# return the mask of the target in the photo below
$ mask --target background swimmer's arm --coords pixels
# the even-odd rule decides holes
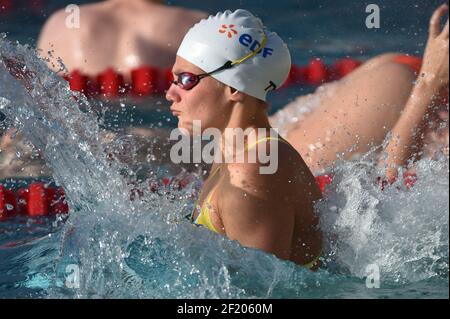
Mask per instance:
[[[230,239],[239,241],[243,246],[255,248],[274,254],[279,258],[289,259],[294,227],[294,219],[295,213],[289,192],[287,183],[282,183],[285,173],[289,169],[280,169],[280,174],[266,175],[259,174],[259,164],[234,164],[228,166],[230,178],[221,189],[218,205],[225,232]]]
[[[423,143],[424,128],[427,126],[426,119],[427,115],[433,105],[433,99],[437,97],[441,88],[448,86],[449,78],[449,23],[448,19],[442,33],[440,29],[440,19],[448,10],[447,6],[443,5],[435,11],[430,21],[430,28],[428,41],[424,56],[422,68],[418,80],[413,89],[401,116],[395,125],[393,129],[385,151],[387,156],[383,161],[386,166],[386,176],[388,180],[394,180],[397,176],[397,171],[398,167],[405,166],[412,157],[417,157],[420,153],[420,149]]]

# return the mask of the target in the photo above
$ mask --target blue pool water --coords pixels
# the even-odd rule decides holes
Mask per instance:
[[[10,57],[21,56],[28,68],[38,74],[30,94],[0,66],[0,109],[8,118],[1,124],[20,128],[26,138],[40,149],[52,171],[52,180],[65,187],[71,208],[69,219],[61,216],[36,220],[11,220],[0,223],[0,297],[53,297],[228,298],[270,297],[275,298],[448,298],[448,272],[449,166],[448,157],[420,161],[418,169],[419,182],[409,191],[396,184],[382,192],[374,182],[379,173],[369,159],[341,163],[334,168],[335,179],[324,201],[317,205],[328,244],[323,257],[324,269],[314,273],[256,250],[249,249],[200,228],[193,227],[183,217],[192,206],[192,195],[198,186],[199,176],[192,173],[193,181],[183,191],[167,188],[155,193],[146,191],[140,200],[129,201],[130,181],[147,190],[148,180],[141,182],[138,177],[155,178],[148,172],[163,175],[169,165],[148,161],[140,166],[130,161],[106,161],[100,137],[105,128],[122,134],[121,129],[131,124],[167,128],[174,127],[177,123],[167,112],[167,103],[159,99],[100,108],[96,103],[74,102],[65,82],[49,72],[28,48],[11,44],[12,39],[33,46],[44,17],[22,8],[8,16],[0,16],[0,32],[7,32],[7,39],[0,38],[0,54]],[[227,8],[247,8],[259,15],[265,23],[287,40],[296,64],[304,64],[312,57],[321,57],[328,61],[347,56],[364,59],[382,52],[395,51],[421,54],[425,43],[428,17],[439,1],[401,1],[377,1],[382,10],[382,28],[368,31],[365,26],[365,5],[359,1],[235,1],[227,0],[210,2],[189,0],[189,6],[213,12]],[[310,92],[311,87],[283,90],[272,97],[273,113],[296,96]],[[367,288],[366,279],[374,265],[380,270],[380,288]],[[49,12],[70,2],[50,0],[42,13]],[[119,151],[131,147],[128,139],[122,138],[111,145]],[[11,187],[20,187],[18,179],[7,180]]]

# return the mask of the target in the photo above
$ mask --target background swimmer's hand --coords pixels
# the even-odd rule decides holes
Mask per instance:
[[[431,84],[438,90],[444,86],[448,85],[449,79],[449,23],[448,18],[445,26],[441,32],[440,21],[444,14],[448,12],[448,5],[442,5],[434,12],[430,20],[430,25],[428,42],[425,50],[422,68],[420,73],[424,81]]]
[[[385,151],[388,156],[379,164],[384,164],[386,168],[386,176],[388,180],[396,179],[399,167],[407,167],[411,161],[416,161],[423,155],[424,139],[426,128],[429,124],[430,120],[429,116],[440,110],[434,106],[441,90],[448,86],[449,82],[449,23],[448,18],[445,26],[441,32],[440,23],[441,19],[448,10],[448,5],[441,5],[434,13],[430,20],[430,25],[429,36],[424,56],[420,75],[413,89],[400,117],[391,132]]]

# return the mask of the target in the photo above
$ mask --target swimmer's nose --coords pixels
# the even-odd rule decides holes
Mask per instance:
[[[176,91],[176,85],[172,84],[171,85],[166,93],[166,94],[165,98],[170,102],[174,103],[175,102],[179,102],[181,99],[179,95]]]

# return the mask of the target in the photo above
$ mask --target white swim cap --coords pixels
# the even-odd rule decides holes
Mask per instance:
[[[237,61],[254,52],[259,52],[241,63],[237,63],[233,67],[211,74],[215,79],[227,85],[256,98],[266,101],[267,92],[280,87],[288,76],[291,66],[291,58],[287,46],[278,35],[265,29],[260,19],[243,9],[239,9],[233,12],[228,10],[202,20],[191,28],[185,36],[178,50],[177,55],[207,72],[215,71],[229,61]]]

